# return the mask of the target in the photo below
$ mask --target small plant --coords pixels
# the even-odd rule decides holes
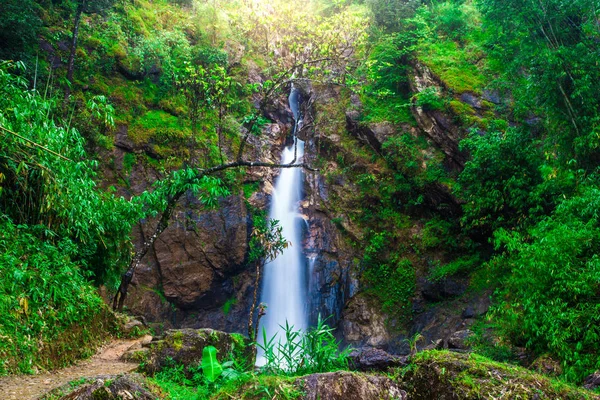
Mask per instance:
[[[348,364],[348,356],[352,348],[347,348],[339,351],[340,343],[333,335],[334,329],[328,326],[319,315],[317,325],[304,333],[300,330],[296,330],[286,322],[286,326],[280,326],[284,331],[285,341],[275,342],[276,335],[268,339],[263,329],[263,344],[256,344],[263,351],[266,362],[263,368],[263,372],[277,374],[296,375],[332,371],[347,368]]]
[[[218,362],[216,357],[217,349],[213,346],[207,346],[203,348],[202,363],[202,369],[205,377],[208,381],[212,383],[216,381],[223,372],[223,366]]]

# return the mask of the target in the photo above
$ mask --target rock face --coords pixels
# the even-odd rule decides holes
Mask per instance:
[[[150,350],[143,370],[152,375],[171,363],[182,364],[186,366],[197,365],[201,362],[203,349],[207,346],[214,346],[217,350],[217,357],[220,362],[227,359],[231,354],[242,365],[251,366],[252,355],[249,339],[237,334],[230,334],[210,329],[181,329],[179,330],[168,330],[163,338],[149,343]]]
[[[341,371],[331,373],[315,374],[300,378],[296,383],[306,394],[302,399],[309,400],[370,400],[391,399],[402,400],[407,399],[406,392],[401,389],[399,385],[389,378],[385,376],[353,374],[348,372]]]
[[[343,335],[347,342],[356,346],[387,347],[392,338],[385,324],[385,317],[377,307],[373,304],[363,295],[357,295],[351,299],[344,310],[341,328]]]
[[[428,110],[423,107],[414,105],[416,106],[412,107],[413,114],[421,129],[436,146],[443,151],[446,156],[446,163],[451,169],[458,170],[462,170],[466,161],[466,154],[460,151],[458,146],[463,134],[447,115],[437,110]],[[416,61],[412,66],[412,71],[410,75],[412,78],[409,82],[412,93],[417,94],[422,92],[427,89],[433,88],[441,93],[441,86],[428,67]]]
[[[152,251],[148,254],[136,272],[126,305],[135,314],[143,315],[150,322],[163,321],[170,327],[188,326],[193,327],[212,327],[242,332],[244,328],[244,316],[248,316],[246,303],[250,298],[247,292],[247,283],[253,278],[243,271],[247,266],[247,254],[250,231],[250,216],[242,196],[231,196],[221,200],[219,208],[214,211],[201,211],[198,201],[190,196],[184,199],[175,214],[169,226],[157,240]],[[232,321],[226,321],[222,306],[228,302],[238,305],[236,311],[239,315]],[[154,224],[149,223],[150,227],[139,233],[141,239],[150,234]]]

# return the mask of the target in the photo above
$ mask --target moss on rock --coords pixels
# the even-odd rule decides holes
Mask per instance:
[[[475,354],[464,354],[445,351],[428,351],[417,354],[409,366],[399,371],[399,380],[411,399],[540,399],[600,399],[600,397],[588,391],[574,387],[531,371],[524,368],[496,362]]]

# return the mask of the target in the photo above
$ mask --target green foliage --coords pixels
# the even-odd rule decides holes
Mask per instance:
[[[37,34],[42,24],[38,15],[39,7],[34,0],[3,0],[0,4],[0,14],[2,17],[0,20],[0,53],[0,60],[12,60],[17,61],[21,60],[34,61],[32,55],[34,47],[37,41]]]
[[[411,318],[412,312],[412,299],[414,295],[416,280],[415,270],[412,263],[409,259],[400,257],[395,254],[388,262],[380,261],[371,262],[373,255],[371,254],[377,246],[373,241],[366,250],[369,256],[365,255],[365,260],[366,268],[364,272],[364,278],[369,286],[366,292],[379,299],[382,306],[383,311],[395,317],[402,317],[405,321]],[[378,235],[373,238],[380,238],[383,236]]]
[[[340,343],[333,334],[334,329],[327,326],[324,320],[319,316],[317,325],[304,332],[295,329],[286,322],[286,326],[281,326],[285,339],[279,338],[276,343],[277,335],[267,339],[265,330],[263,330],[263,343],[256,343],[263,352],[265,363],[262,369],[263,373],[295,376],[313,373],[328,372],[348,368],[348,356],[351,350],[349,347],[339,352]]]
[[[558,157],[564,164],[576,157],[580,166],[586,169],[594,169],[598,164],[598,151],[600,144],[597,136],[599,99],[597,94],[600,89],[600,72],[596,65],[599,33],[597,23],[598,6],[596,2],[586,0],[566,2],[561,0],[551,0],[543,2],[524,2],[516,0],[482,0],[478,3],[483,15],[490,55],[502,73],[502,80],[498,85],[510,90],[515,99],[516,114],[522,121],[530,118],[532,112],[545,117],[541,122],[548,131],[548,146],[554,153],[558,144]]]
[[[503,322],[502,329],[514,342],[525,345],[538,353],[549,352],[559,357],[563,364],[565,376],[571,380],[577,380],[600,367],[600,302],[598,296],[598,283],[600,279],[600,265],[597,250],[600,240],[600,222],[597,211],[599,206],[600,190],[595,186],[581,188],[579,194],[559,204],[554,213],[539,222],[529,230],[527,236],[501,229],[495,235],[495,245],[506,251],[491,262],[493,266],[507,270],[503,287],[498,292],[498,303],[495,308],[495,314]]]
[[[478,255],[471,255],[460,257],[446,264],[435,267],[432,271],[429,278],[433,281],[440,281],[448,277],[460,274],[466,275],[471,273],[481,266],[482,261]]]
[[[419,57],[444,83],[447,87],[455,93],[472,92],[478,94],[482,92],[486,79],[477,63],[477,59],[483,59],[481,52],[477,47],[462,47],[454,41],[448,40],[431,40],[424,43],[420,48]]]
[[[289,246],[289,242],[282,236],[282,228],[279,224],[279,220],[272,220],[265,218],[264,213],[258,212],[253,217],[253,228],[251,238],[249,244],[249,254],[248,258],[250,263],[261,261],[266,262],[270,261],[276,258],[278,254],[282,253],[284,249]]]
[[[535,218],[552,206],[552,199],[535,189],[543,183],[541,172],[542,157],[533,137],[520,130],[512,128],[503,133],[493,131],[482,135],[474,131],[461,145],[470,151],[472,159],[468,161],[459,178],[461,193],[465,200],[462,224],[468,229],[478,229],[481,233],[489,235],[493,231],[502,227],[517,227],[531,224]]]
[[[434,87],[429,87],[418,93],[413,96],[414,104],[417,106],[422,108],[427,111],[438,110],[442,110],[445,106],[445,102],[440,96],[438,90]]]
[[[83,138],[57,115],[56,99],[44,99],[35,92],[26,90],[26,82],[7,71],[12,65],[4,63],[0,69],[0,125],[18,135],[2,130],[3,141],[0,147],[0,210],[16,224],[42,225],[46,228],[40,231],[40,238],[55,244],[64,238],[70,240],[77,249],[71,253],[72,260],[80,264],[81,268],[98,282],[110,282],[118,276],[119,265],[128,259],[129,237],[133,221],[139,217],[140,207],[123,199],[97,189],[94,181],[96,162],[86,160]]]
[[[53,242],[42,239],[49,232],[45,226],[14,225],[5,215],[0,220],[0,313],[1,317],[0,326],[0,374],[13,373],[30,373],[38,365],[50,368],[63,366],[69,360],[79,356],[92,354],[97,340],[93,335],[102,333],[101,328],[90,322],[94,319],[100,320],[105,310],[105,306],[93,287],[87,281],[85,273],[73,259],[78,258],[78,247],[72,240],[65,238]],[[87,335],[89,343],[78,348],[75,341],[64,349],[64,354],[55,353],[63,339],[59,337],[69,330],[76,331],[78,325],[84,330],[78,334]],[[90,331],[98,328],[97,334]],[[108,327],[104,327],[104,336]]]
[[[388,31],[398,31],[402,29],[407,20],[413,16],[422,2],[419,0],[367,0],[367,4],[371,10],[374,16],[376,24]]]
[[[436,5],[433,11],[435,18],[436,27],[439,32],[448,37],[454,39],[458,39],[465,35],[467,31],[467,18],[461,6],[461,2],[447,1]]]

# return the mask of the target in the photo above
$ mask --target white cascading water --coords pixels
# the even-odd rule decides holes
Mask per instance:
[[[305,309],[306,293],[306,282],[305,259],[302,252],[301,233],[301,225],[304,221],[299,221],[298,206],[302,198],[303,174],[301,168],[283,168],[275,183],[269,215],[270,219],[278,220],[282,230],[283,238],[292,243],[276,259],[264,266],[261,301],[267,304],[266,314],[260,322],[258,341],[262,344],[262,333],[264,328],[268,339],[276,335],[275,343],[286,340],[280,326],[285,326],[286,322],[296,330],[306,331],[307,325],[307,317]],[[298,106],[298,91],[292,87],[289,98],[289,103],[293,113],[295,122],[294,134],[296,150],[293,145],[284,149],[282,156],[282,164],[288,164],[293,162],[296,155],[295,163],[301,162],[304,151],[304,142],[295,138],[295,134],[300,124]],[[262,365],[265,361],[260,350],[257,359],[257,365]]]

